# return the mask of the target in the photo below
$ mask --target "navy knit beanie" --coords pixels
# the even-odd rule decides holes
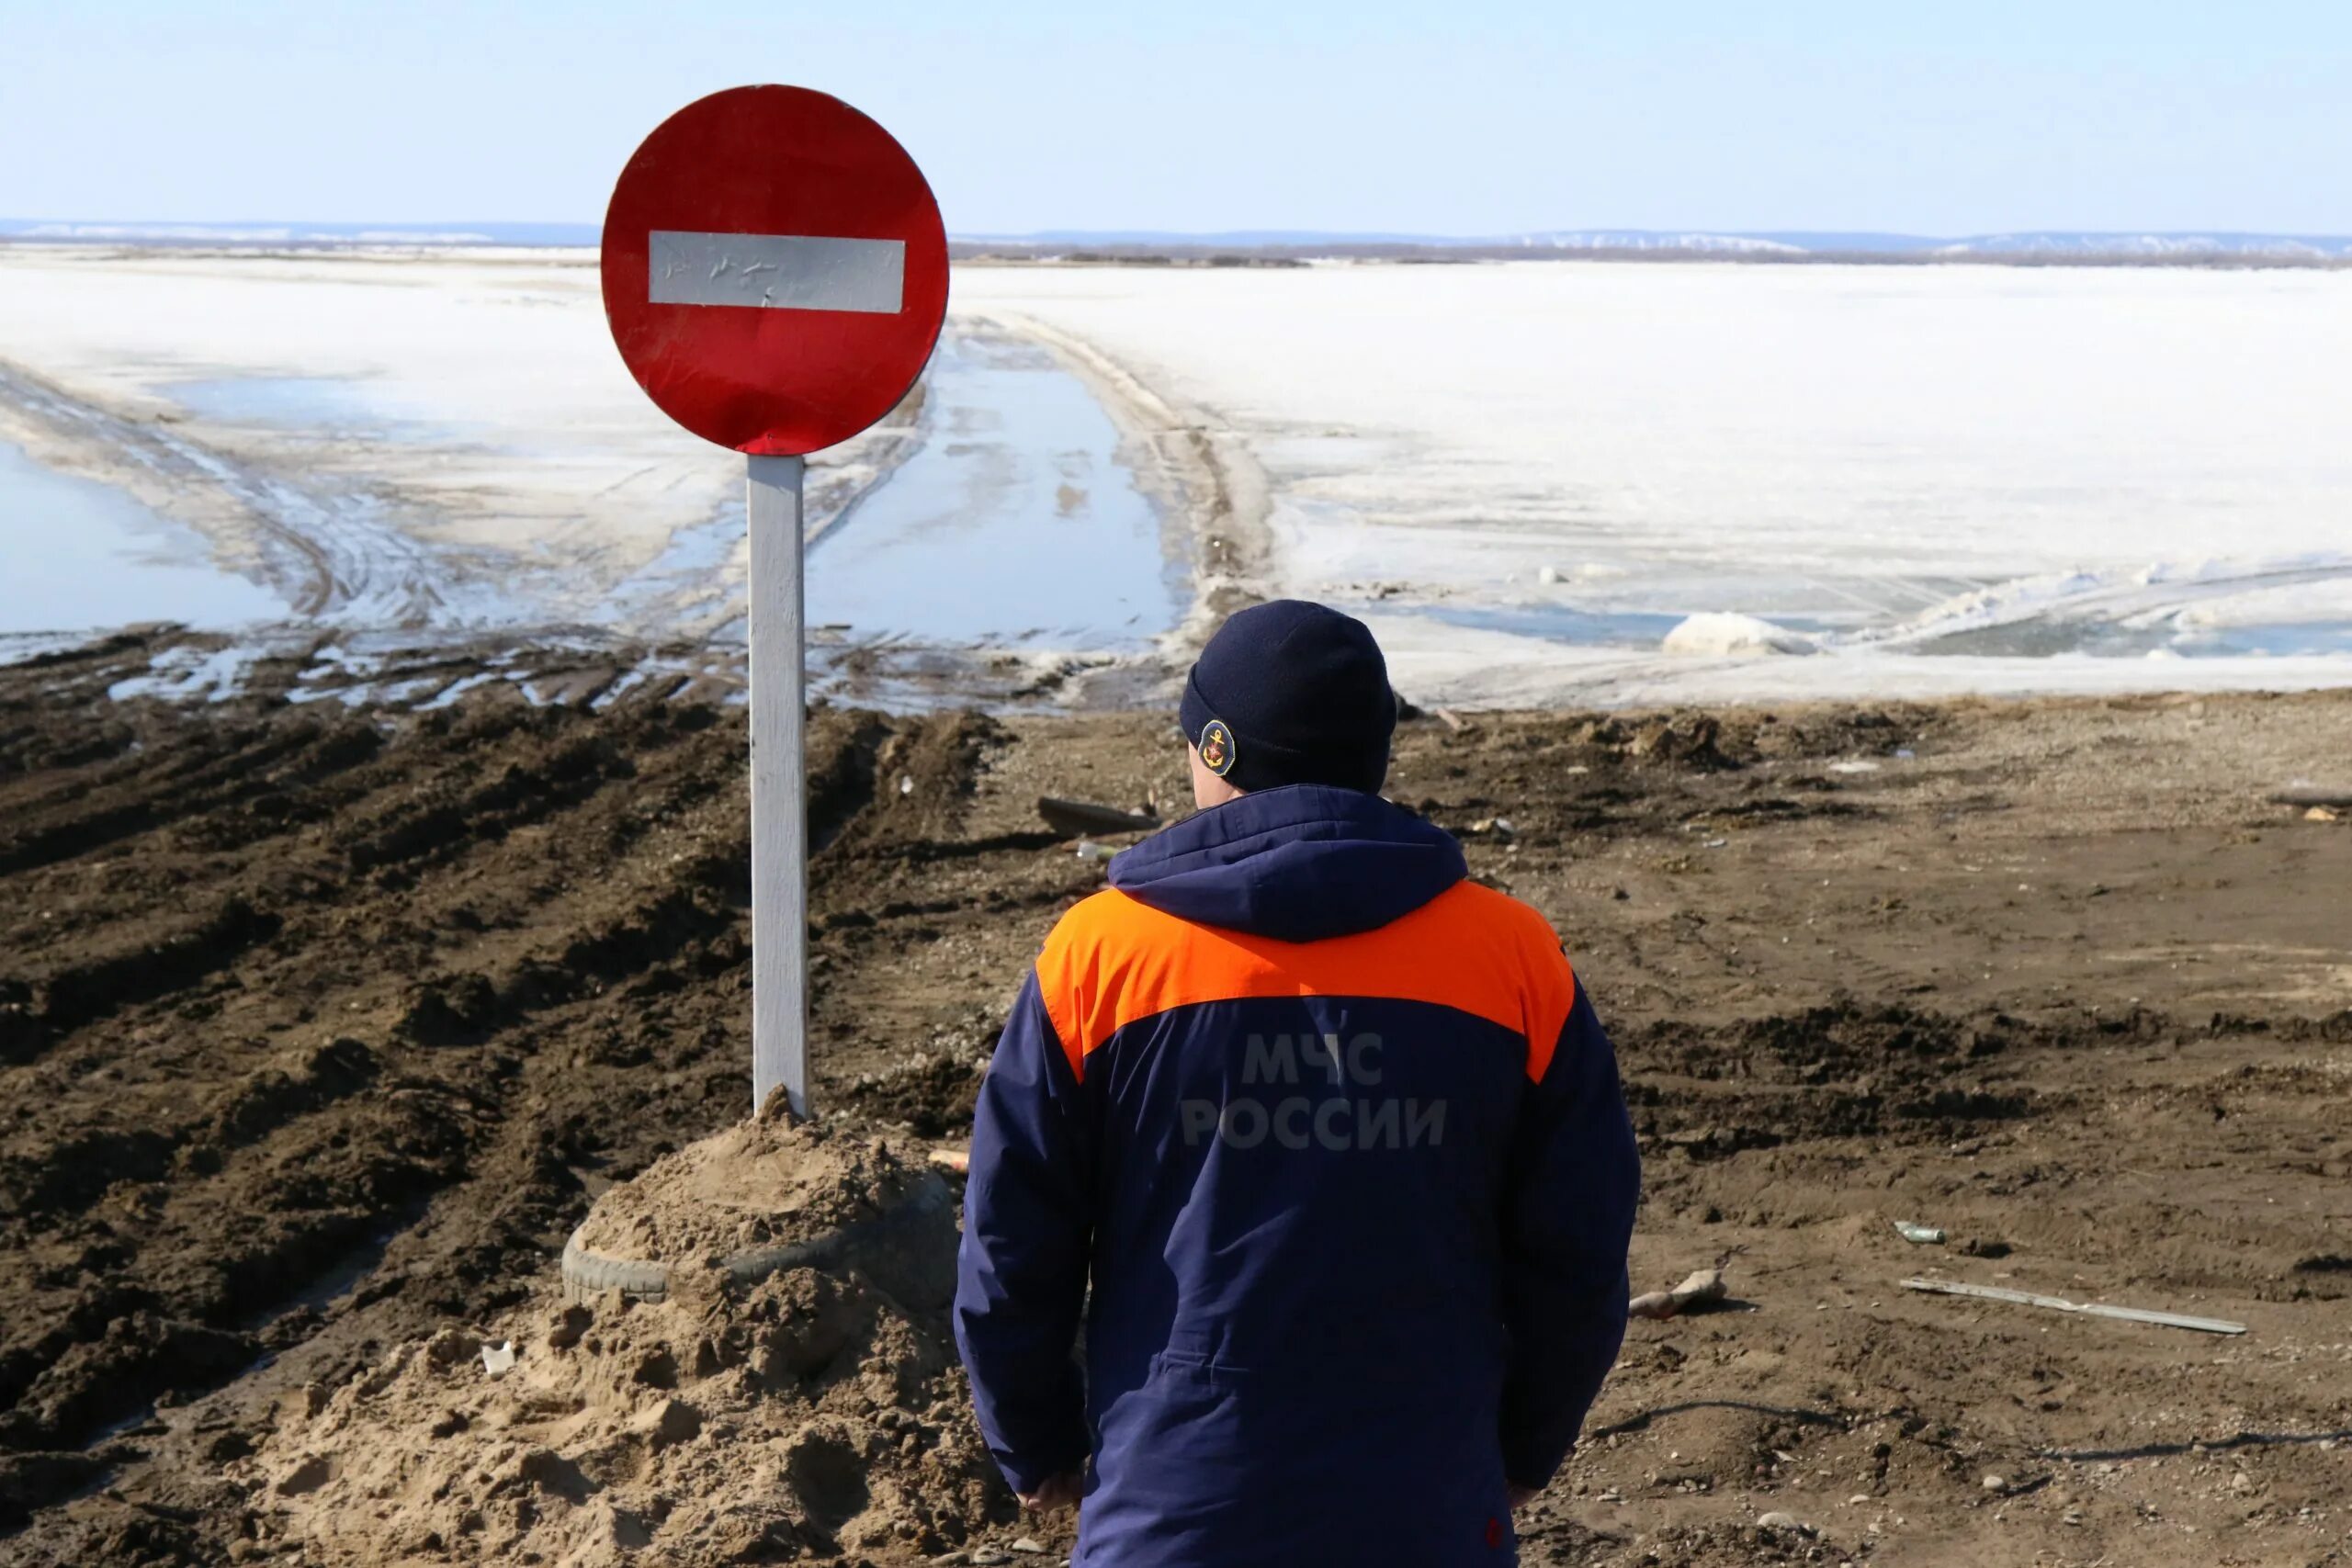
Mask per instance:
[[[1235,613],[1209,640],[1189,676],[1179,710],[1182,728],[1210,770],[1245,791],[1314,782],[1376,795],[1385,780],[1396,710],[1383,656],[1368,627],[1357,620],[1317,604],[1283,599]]]

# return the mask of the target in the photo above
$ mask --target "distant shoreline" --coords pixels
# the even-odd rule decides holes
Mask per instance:
[[[1023,251],[972,242],[953,242],[950,260],[967,265],[1026,266],[1296,267],[1325,262],[1414,265],[1456,265],[1500,262],[1577,262],[1716,265],[2002,266],[2024,268],[2148,268],[2230,271],[2282,269],[2332,271],[2352,270],[2352,254],[2329,256],[2261,252],[2155,254],[2057,251],[1947,253],[1925,252],[1742,252],[1623,247],[1420,246],[1380,245],[1316,247],[1113,246]]]
[[[1049,268],[1283,269],[1327,264],[1414,266],[1455,266],[1510,262],[1622,264],[1657,266],[1740,266],[1995,267],[2050,269],[2352,272],[2352,256],[2303,256],[2269,253],[2150,254],[2045,252],[1977,253],[1749,253],[1632,249],[1443,246],[1278,247],[1110,247],[1026,250],[961,241],[950,243],[950,261],[958,265]],[[144,241],[0,237],[0,250],[76,251],[118,257],[163,253],[193,258],[285,259],[361,258],[375,260],[466,258],[486,264],[515,259],[592,267],[597,260],[594,246],[467,243]]]
[[[950,236],[952,260],[989,265],[1279,267],[1329,262],[1439,265],[1511,260],[1904,266],[1967,265],[2336,270],[2352,266],[2352,236],[2217,231],[2117,233],[2041,231],[1946,238],[1873,232],[1740,232],[1585,230],[1483,237],[1255,231],[1202,234],[1117,231]],[[0,219],[0,246],[232,254],[594,253],[601,238],[596,225],[560,223],[390,225],[275,223],[177,224],[61,222]]]

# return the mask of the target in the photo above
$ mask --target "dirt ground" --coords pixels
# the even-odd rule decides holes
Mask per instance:
[[[1619,1044],[1648,1170],[1634,1268],[1642,1290],[1733,1251],[1729,1311],[1634,1327],[1578,1454],[1522,1524],[1531,1563],[2339,1563],[2352,1559],[2352,830],[2264,800],[2277,784],[2352,772],[2352,694],[2224,698],[1417,718],[1403,729],[1391,793],[1464,836],[1474,871],[1551,915]],[[496,683],[438,713],[246,699],[202,709],[105,699],[121,649],[0,670],[0,1564],[356,1561],[290,1535],[264,1461],[283,1430],[403,1355],[542,1311],[562,1242],[602,1190],[749,1111],[745,740],[741,710],[650,700],[536,708]],[[1036,816],[1040,794],[1174,808],[1184,770],[1165,715],[900,716],[827,708],[812,724],[813,928],[820,1107],[842,1127],[955,1145],[1020,971],[1058,911],[1102,876]],[[849,1561],[993,1560],[1026,1535],[1057,1561],[1068,1531],[1021,1521],[985,1476],[944,1538],[840,1546]],[[2233,1339],[1901,1290],[1915,1274],[2243,1321]],[[858,1418],[915,1442],[969,1440],[933,1387],[903,1413],[875,1389]],[[725,1548],[736,1561],[834,1549],[763,1537]],[[1905,1243],[1897,1219],[1946,1227],[1940,1247]]]

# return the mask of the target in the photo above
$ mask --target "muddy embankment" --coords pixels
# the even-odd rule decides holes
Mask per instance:
[[[2344,1100],[2352,1087],[2352,829],[2264,802],[2267,788],[2352,756],[2352,697],[2325,696],[1417,719],[1402,733],[1393,793],[1464,836],[1475,871],[1551,913],[1620,1044],[1649,1172],[1635,1277],[1646,1288],[1732,1250],[1733,1311],[1635,1328],[1583,1450],[1524,1522],[1532,1562],[2343,1561],[2352,1474],[2352,1275]],[[92,654],[0,674],[0,1562],[329,1562],[272,1479],[292,1427],[432,1337],[542,1324],[555,1256],[596,1194],[748,1109],[748,858],[741,710],[625,695],[603,708],[529,705],[501,683],[432,713],[247,698],[205,708],[104,700],[114,667]],[[1019,972],[1058,910],[1102,877],[1035,817],[1041,793],[1173,807],[1184,777],[1164,716],[890,717],[829,707],[811,725],[814,961],[820,1103],[846,1128],[954,1144]],[[1004,1550],[1024,1529],[984,1474],[932,1531],[859,1546],[806,1533],[735,1540],[738,1556],[836,1551],[882,1562]],[[2245,1321],[2230,1341],[1900,1292],[1899,1279],[1924,1273]],[[969,1426],[933,1382],[840,1393],[839,1419],[968,1456]],[[594,1469],[555,1449],[535,1507],[611,1510]],[[865,1449],[835,1445],[810,1495],[863,1495]],[[1896,1218],[1947,1227],[1942,1248],[1905,1245]]]

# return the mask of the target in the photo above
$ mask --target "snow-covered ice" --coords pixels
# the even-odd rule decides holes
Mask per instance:
[[[1632,698],[1897,689],[2089,690],[2187,684],[2290,685],[2352,682],[2352,442],[2344,437],[2344,367],[2352,363],[2352,275],[2330,271],[1518,263],[1443,266],[1322,265],[1300,269],[967,268],[957,279],[958,306],[1081,338],[1210,426],[1234,431],[1264,471],[1279,590],[1374,606],[1403,644],[1402,672],[1433,696]],[[1666,654],[1657,628],[1714,612],[1756,616],[1817,641],[1831,658],[1710,660]]]
[[[1702,612],[1687,618],[1667,633],[1660,645],[1665,653],[1699,657],[1775,655],[1809,655],[1820,652],[1819,645],[1811,638],[1762,619],[1735,612]]]
[[[1201,620],[1134,542],[1128,479],[1219,536],[1213,569],[1244,590],[1322,596],[1374,616],[1413,696],[1447,702],[1638,701],[1896,691],[2110,690],[2352,683],[2352,443],[2343,439],[2343,366],[2352,363],[2352,273],[2319,270],[1516,263],[1242,269],[967,265],[955,275],[956,333],[1030,335],[1102,398],[1124,439],[979,431],[916,412],[811,463],[811,608],[838,569],[858,628],[1009,639],[1033,623],[1096,653]],[[0,247],[0,435],[51,469],[126,491],[133,518],[175,522],[259,608],[338,626],[480,631],[574,624],[673,641],[741,635],[741,464],[671,427],[628,379],[604,330],[593,260],[583,253],[225,254]],[[1115,552],[1044,550],[1045,593],[1085,613],[1051,620],[1011,601],[1040,584],[953,567],[928,519],[952,516],[959,550],[999,534],[971,499],[1060,493],[1004,474],[1059,475],[1078,465]],[[935,503],[888,479],[922,442],[943,478]],[[1052,518],[1005,519],[1001,562],[1038,546]],[[989,613],[916,603],[966,588]]]

